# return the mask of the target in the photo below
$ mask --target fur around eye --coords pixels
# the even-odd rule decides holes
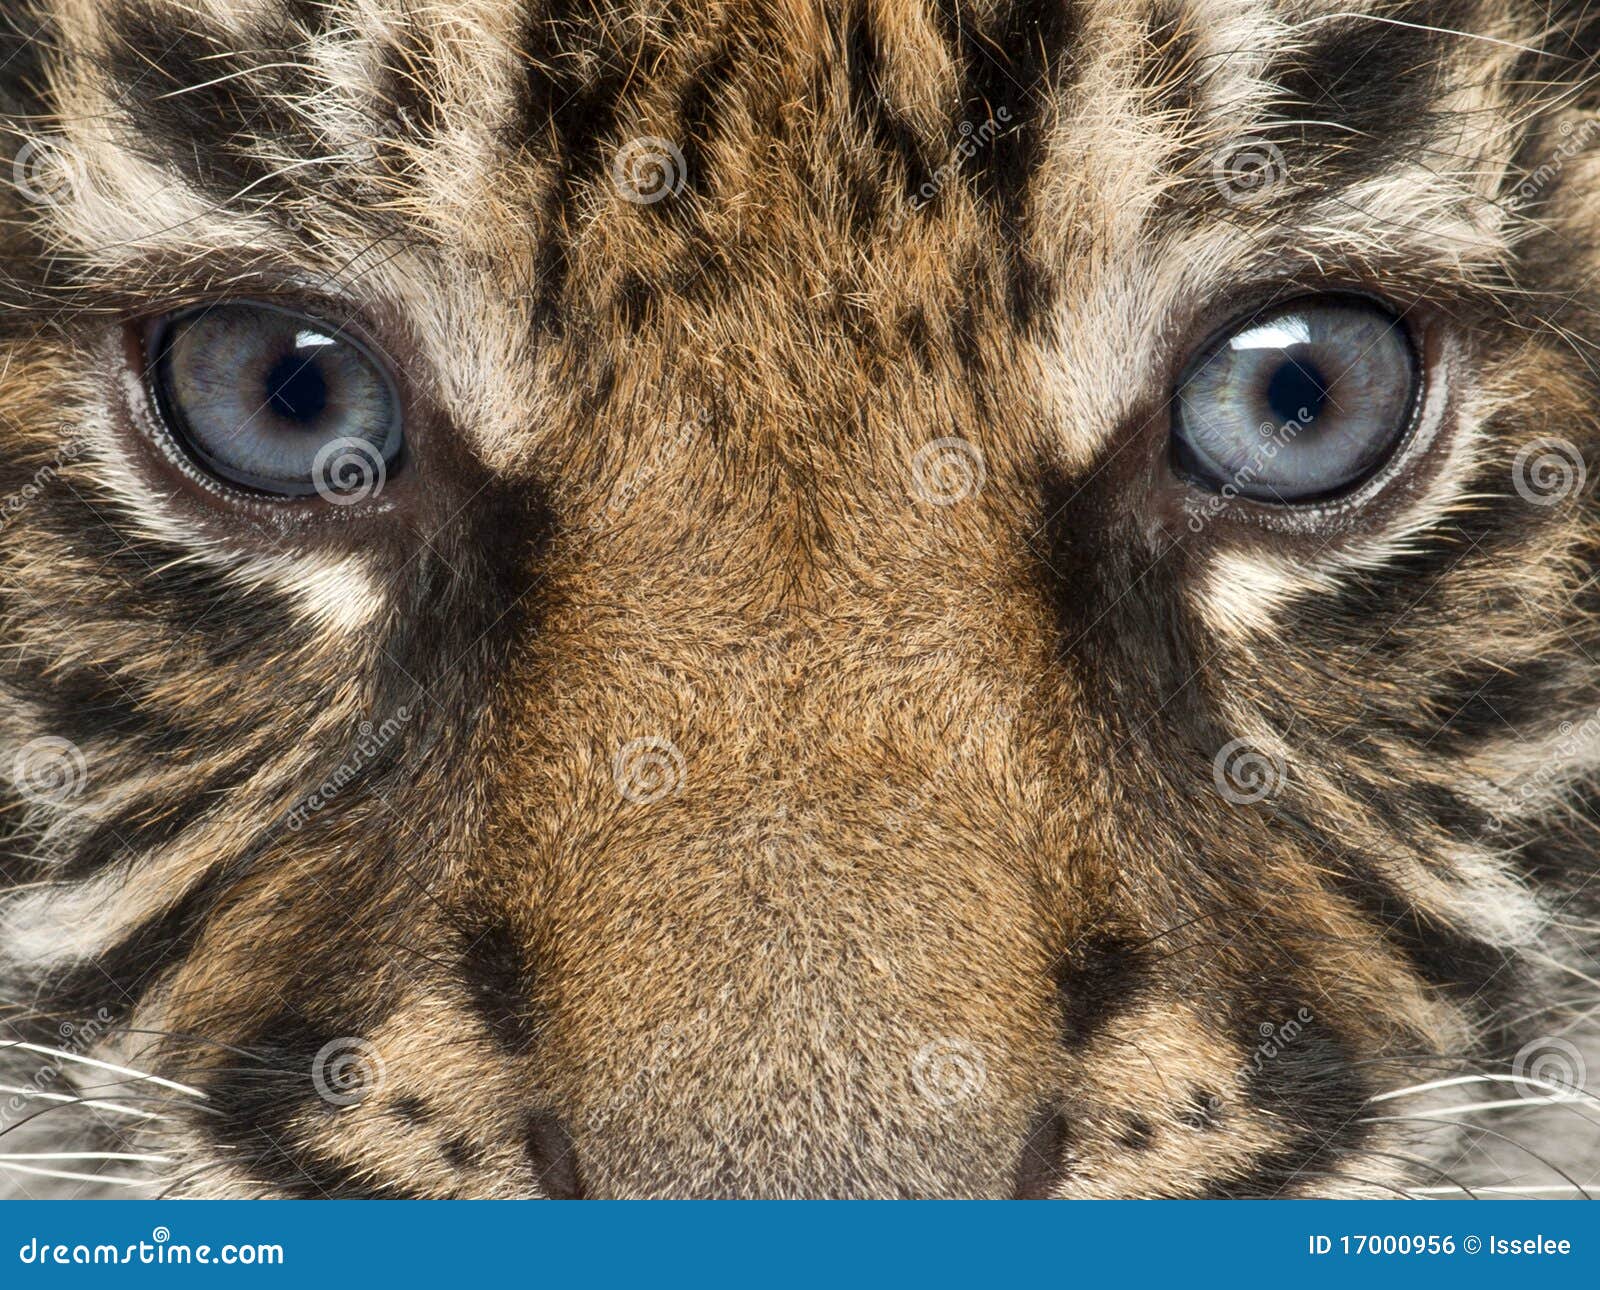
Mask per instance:
[[[1192,358],[1178,384],[1172,407],[1173,452],[1178,470],[1199,486],[1270,503],[1305,502],[1342,493],[1370,476],[1405,438],[1416,408],[1421,376],[1416,352],[1399,317],[1371,301],[1354,296],[1318,296],[1295,301],[1234,324]]]
[[[286,497],[320,496],[339,502],[350,496],[347,474],[360,474],[365,493],[396,464],[404,441],[399,395],[383,364],[363,345],[310,316],[261,303],[233,302],[206,306],[162,319],[151,329],[147,362],[159,418],[188,455],[205,471],[228,483],[261,493]]]

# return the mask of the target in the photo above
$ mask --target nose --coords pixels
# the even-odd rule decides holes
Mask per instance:
[[[763,1161],[756,1135],[727,1136],[699,1154],[685,1154],[680,1139],[636,1147],[634,1166],[618,1177],[613,1165],[586,1171],[578,1144],[564,1119],[551,1113],[536,1113],[528,1121],[526,1149],[541,1199],[574,1200],[614,1196],[674,1198],[898,1198],[946,1196],[1046,1199],[1056,1195],[1068,1169],[1069,1125],[1065,1111],[1052,1105],[1041,1108],[1031,1119],[1013,1148],[1011,1169],[997,1168],[1006,1153],[979,1153],[955,1171],[948,1168],[941,1185],[931,1188],[913,1172],[903,1175],[869,1168],[867,1147],[874,1128],[868,1120],[843,1127],[854,1148],[835,1171],[802,1173],[803,1162],[814,1150],[796,1125],[788,1142],[776,1141],[780,1151]],[[593,1142],[597,1160],[613,1156],[608,1143]]]

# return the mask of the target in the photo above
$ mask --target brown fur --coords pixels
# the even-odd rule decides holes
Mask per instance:
[[[173,1161],[161,1181],[195,1195],[1382,1195],[1449,1175],[1456,1140],[1371,1119],[1386,1088],[1497,1066],[1562,1024],[1546,973],[1575,954],[1592,854],[1584,749],[1542,754],[1539,794],[1519,797],[1542,742],[1595,710],[1592,498],[1532,507],[1512,487],[1517,450],[1554,434],[1596,458],[1594,147],[1561,152],[1595,117],[1593,20],[1531,4],[1370,4],[1370,18],[1318,22],[1338,7],[1237,2],[925,5],[917,2],[533,5],[505,0],[130,5],[51,0],[12,90],[15,142],[43,134],[67,178],[51,201],[11,195],[0,461],[10,493],[81,442],[0,530],[0,764],[41,737],[68,738],[85,759],[82,789],[63,805],[10,794],[3,936],[21,1036],[109,1007],[119,1020],[96,1054],[203,1090],[135,1138]],[[1333,287],[1378,291],[1413,319],[1431,361],[1437,437],[1375,498],[1296,527],[1246,505],[1204,522],[1165,466],[1166,398],[1187,354],[1218,324],[1269,299]],[[292,299],[354,325],[393,360],[407,398],[410,457],[375,504],[343,511],[229,495],[173,469],[126,370],[124,319],[222,297]],[[684,157],[681,190],[637,205],[612,182],[612,158],[634,138],[669,139]],[[1241,737],[1283,763],[1284,783],[1253,806],[1217,794],[1213,758]],[[1280,148],[1287,178],[1257,200],[1229,200],[1217,159],[1252,138]],[[313,1068],[342,1039],[378,1060],[352,1105],[317,1097]],[[982,477],[955,501],[929,495],[934,460]],[[355,762],[330,804],[287,826],[306,793]],[[1384,40],[1330,80],[1329,43]],[[620,792],[641,755],[667,776]],[[1558,156],[1531,199],[1516,189]]]

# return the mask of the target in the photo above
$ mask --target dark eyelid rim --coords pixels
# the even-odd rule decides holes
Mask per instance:
[[[1406,314],[1377,294],[1336,288],[1321,292],[1300,292],[1239,315],[1229,322],[1208,332],[1204,341],[1192,349],[1174,381],[1168,400],[1168,439],[1172,448],[1171,467],[1176,477],[1203,496],[1216,496],[1219,490],[1176,464],[1178,405],[1186,379],[1211,359],[1231,336],[1275,314],[1286,313],[1301,304],[1325,305],[1350,302],[1360,303],[1388,316],[1397,327],[1413,362],[1413,375],[1403,431],[1387,446],[1375,463],[1358,477],[1325,492],[1297,499],[1281,501],[1238,494],[1230,499],[1277,512],[1311,513],[1348,500],[1405,454],[1413,440],[1427,404],[1430,367],[1426,348]]]
[[[160,372],[161,345],[177,325],[210,309],[226,307],[258,309],[292,319],[302,319],[351,346],[375,365],[394,399],[401,439],[399,451],[391,470],[398,477],[406,467],[406,400],[394,367],[383,352],[366,343],[364,336],[347,324],[335,325],[317,314],[250,297],[225,297],[186,307],[147,315],[135,323],[141,364],[140,383],[154,419],[204,478],[227,494],[273,505],[311,508],[323,503],[315,491],[288,493],[234,479],[204,459],[204,455],[183,426],[177,409],[170,409],[163,394]]]

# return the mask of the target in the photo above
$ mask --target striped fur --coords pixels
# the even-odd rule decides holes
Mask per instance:
[[[0,5],[0,91],[15,182],[0,197],[0,964],[15,1085],[28,1137],[154,1156],[153,1186],[200,1196],[1360,1196],[1529,1178],[1526,1158],[1485,1177],[1490,1132],[1415,1114],[1519,1088],[1592,1172],[1600,1139],[1545,1059],[1583,1052],[1600,720],[1593,488],[1544,506],[1523,496],[1530,453],[1555,438],[1600,469],[1599,19],[1584,5],[1495,0],[843,0],[702,5],[641,0],[15,0]],[[1331,286],[1380,292],[1415,325],[1431,365],[1421,442],[1379,487],[1308,517],[1207,506],[1167,478],[1165,398],[1188,350],[1231,313]],[[223,297],[286,301],[357,329],[393,363],[407,406],[410,458],[375,504],[347,509],[243,499],[177,471],[127,354],[127,319]],[[1236,748],[1273,781],[1258,802],[1217,792],[1217,758]],[[668,167],[661,200],[629,200],[626,163],[642,154]],[[1241,195],[1228,159],[1251,149],[1276,161],[1271,183]],[[74,1091],[136,1112],[47,1101]],[[1470,1075],[1430,1096],[1388,1091]]]

